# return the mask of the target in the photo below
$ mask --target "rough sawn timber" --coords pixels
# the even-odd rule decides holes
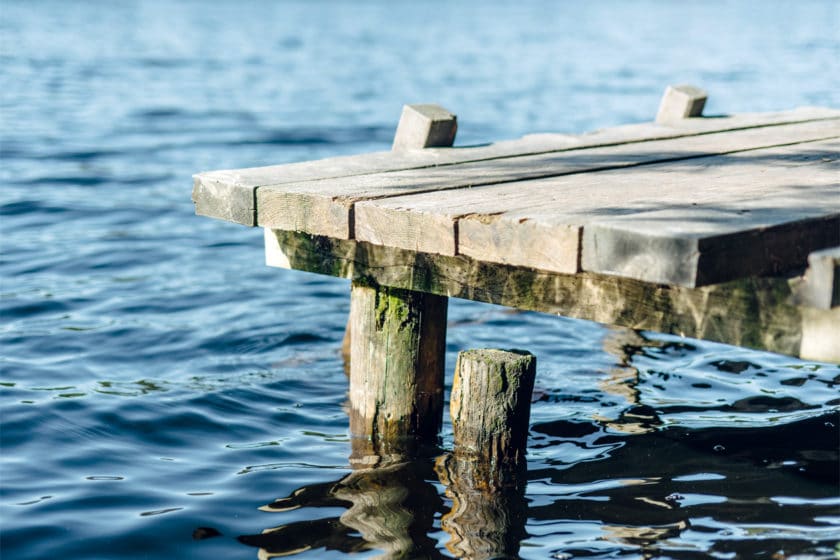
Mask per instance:
[[[562,274],[478,261],[469,257],[435,255],[301,233],[265,229],[267,264],[429,293],[479,301],[644,330],[649,330],[714,341],[822,361],[840,363],[840,308],[821,310],[795,304],[793,299],[803,281],[801,277],[748,278],[699,288],[661,285],[625,278],[591,273]]]
[[[718,118],[693,118],[670,123],[666,126],[651,123],[627,125],[581,135],[553,134],[536,134],[513,140],[503,141],[484,146],[452,148],[431,148],[393,152],[380,152],[271,166],[203,172],[195,175],[192,196],[197,214],[251,226],[258,225],[257,195],[259,188],[275,185],[293,185],[309,181],[410,169],[419,169],[467,162],[598,146],[605,146],[645,140],[670,138],[777,124],[803,122],[839,117],[840,111],[821,108],[805,107],[783,112],[742,114]]]
[[[746,276],[776,274],[802,266],[811,251],[840,244],[840,140],[828,140],[622,169],[367,201],[357,205],[356,226],[360,239],[384,245],[447,255],[463,254],[476,259],[566,273],[584,270],[692,287]]]
[[[827,120],[713,133],[662,140],[649,140],[604,147],[596,147],[463,163],[429,169],[396,171],[264,187],[257,192],[258,223],[265,227],[299,231],[345,239],[354,239],[418,250],[431,250],[421,245],[425,236],[404,236],[403,227],[376,226],[383,223],[377,213],[378,208],[401,207],[403,197],[426,193],[434,193],[506,183],[623,168],[736,152],[840,136],[840,119]],[[454,254],[454,245],[439,251],[443,254]]]

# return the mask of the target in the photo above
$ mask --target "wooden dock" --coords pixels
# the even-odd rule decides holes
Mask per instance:
[[[655,122],[614,128],[581,135],[541,134],[476,147],[451,147],[458,124],[454,115],[432,104],[405,107],[392,151],[284,165],[196,174],[193,195],[198,214],[265,229],[267,264],[352,279],[351,314],[351,398],[354,433],[438,433],[447,296],[464,298],[623,326],[727,343],[821,361],[840,363],[840,110],[810,107],[775,113],[701,117],[705,94],[694,87],[668,87]],[[409,376],[392,386],[381,380],[398,368]]]

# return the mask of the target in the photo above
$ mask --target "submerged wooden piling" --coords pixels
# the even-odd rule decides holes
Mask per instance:
[[[457,362],[450,406],[454,437],[454,452],[438,459],[436,467],[439,477],[453,503],[451,511],[442,517],[441,526],[451,536],[446,548],[458,557],[475,559],[516,558],[520,542],[525,536],[526,505],[524,495],[527,465],[525,459],[531,400],[537,359],[526,351],[470,350],[460,353]]]
[[[493,464],[513,463],[525,456],[530,412],[530,400],[533,389],[536,367],[536,357],[527,352],[514,350],[479,349],[461,352],[458,357],[451,395],[450,412],[452,418],[455,452],[472,455],[479,460]]]
[[[367,285],[357,282],[352,285],[350,320],[352,333],[350,371],[350,427],[353,437],[371,441],[374,455],[402,451],[398,447],[410,439],[432,439],[437,436],[442,422],[447,297],[384,286]]]

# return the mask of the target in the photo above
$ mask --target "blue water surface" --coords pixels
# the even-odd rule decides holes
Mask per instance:
[[[482,143],[541,131],[576,132],[652,119],[666,84],[692,82],[710,91],[707,114],[783,110],[805,105],[840,107],[840,4],[836,0],[663,2],[654,0],[573,2],[560,0],[387,2],[383,0],[188,1],[4,0],[0,6],[0,549],[6,559],[253,558],[292,553],[302,558],[451,557],[459,553],[442,519],[453,503],[432,467],[433,457],[361,481],[348,464],[347,382],[339,350],[349,305],[347,281],[263,267],[261,231],[192,215],[191,175],[197,171],[265,165],[388,149],[403,103],[436,102],[459,114],[458,144]],[[522,558],[830,558],[840,538],[839,440],[840,367],[649,333],[637,334],[582,322],[452,299],[447,350],[447,387],[458,350],[481,346],[527,348],[539,357],[524,494],[511,497],[512,533]],[[409,542],[383,536],[393,519],[413,518]],[[392,491],[405,495],[388,509],[360,505]],[[445,427],[440,452],[452,447],[449,427]]]

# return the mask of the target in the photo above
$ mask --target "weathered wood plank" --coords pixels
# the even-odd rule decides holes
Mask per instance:
[[[407,251],[348,240],[266,229],[266,261],[270,265],[358,280],[373,280],[380,284],[560,315],[637,329],[649,330],[720,342],[821,361],[840,363],[840,308],[822,310],[798,306],[792,302],[793,288],[802,281],[799,277],[751,278],[697,288],[659,285],[625,278],[590,273],[560,274],[478,261],[465,256],[452,257]]]
[[[400,170],[423,168],[496,158],[639,141],[647,139],[679,137],[722,130],[731,130],[840,117],[840,111],[822,108],[805,107],[786,112],[743,114],[720,118],[698,119],[686,119],[663,126],[650,123],[622,126],[577,136],[561,134],[538,134],[478,147],[444,148],[390,152],[380,152],[295,163],[252,168],[204,172],[194,175],[193,198],[197,214],[252,226],[257,224],[257,206],[256,193],[259,187]]]
[[[837,229],[823,219],[840,214],[840,162],[837,158],[840,142],[826,141],[626,169],[402,197],[359,203],[356,217],[358,231],[374,231],[358,236],[385,245],[442,254],[463,254],[482,260],[567,273],[581,271],[581,246],[587,260],[584,269],[625,275],[656,282],[673,282],[689,285],[724,280],[751,273],[762,274],[778,272],[782,266],[802,266],[809,251],[836,244]],[[726,244],[742,233],[745,253],[755,250],[757,255],[724,267]],[[799,226],[763,236],[756,234],[761,229],[801,221]],[[627,230],[638,228],[635,245]]]
[[[615,146],[468,163],[425,170],[415,170],[342,178],[260,189],[258,193],[258,222],[265,227],[301,231],[347,239],[354,238],[375,243],[444,254],[454,254],[453,218],[446,216],[447,208],[443,205],[422,216],[408,216],[417,213],[406,195],[461,189],[517,181],[620,168],[759,148],[816,139],[840,136],[840,119],[838,119],[654,141]],[[443,218],[441,226],[450,233],[439,240],[429,234],[425,229],[435,226],[428,221]]]

